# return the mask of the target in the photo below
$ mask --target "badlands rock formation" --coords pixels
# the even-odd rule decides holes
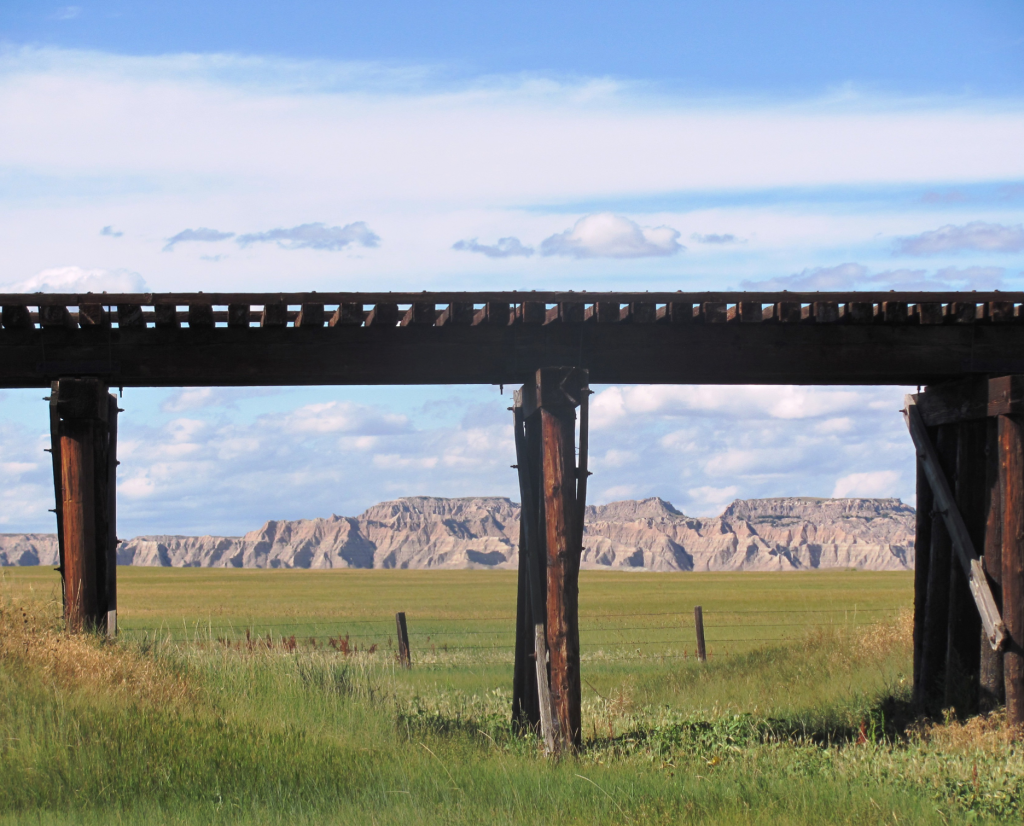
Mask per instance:
[[[718,518],[688,517],[660,498],[588,506],[582,563],[587,568],[662,571],[779,571],[837,567],[876,570],[906,570],[914,567],[914,510],[897,499],[832,499],[790,498],[734,501]],[[119,565],[293,568],[512,568],[518,564],[519,505],[504,498],[462,498],[411,497],[375,505],[359,516],[289,521],[271,521],[242,537],[147,536],[122,542],[118,550]],[[57,565],[56,536],[43,534],[0,534],[0,565]]]

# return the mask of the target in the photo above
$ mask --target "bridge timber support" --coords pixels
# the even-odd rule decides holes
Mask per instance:
[[[65,622],[70,630],[96,630],[112,635],[116,632],[116,455],[118,407],[116,397],[109,394],[106,384],[96,378],[71,378],[54,381],[51,386],[50,405],[51,444],[56,505],[56,515]]]
[[[934,717],[951,707],[959,716],[993,709],[1005,700],[1007,723],[1024,735],[1024,375],[990,378],[971,378],[928,387],[924,392],[907,397],[905,413],[918,454],[918,502],[915,587],[914,656],[914,702],[920,712]]]
[[[535,380],[515,392],[513,410],[518,474],[522,506],[521,516],[516,638],[512,717],[516,725],[540,731],[548,754],[579,750],[581,743],[581,689],[578,611],[578,587],[588,472],[588,373],[578,368],[544,368],[537,371]],[[579,407],[579,461],[576,452],[576,411]]]

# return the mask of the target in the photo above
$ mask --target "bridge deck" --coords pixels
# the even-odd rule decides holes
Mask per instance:
[[[973,374],[1024,373],[1024,293],[684,293],[440,292],[428,293],[1,294],[0,387],[43,387],[58,377],[97,376],[113,386],[404,384],[512,384],[524,382],[541,366],[583,366],[596,383],[929,384]]]

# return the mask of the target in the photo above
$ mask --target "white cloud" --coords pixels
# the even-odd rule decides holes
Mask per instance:
[[[736,486],[717,487],[709,486],[701,486],[696,488],[688,489],[687,494],[691,503],[687,513],[694,516],[712,516],[719,515],[727,505],[737,498],[740,489]]]
[[[600,497],[602,502],[606,502],[626,499],[636,497],[639,489],[636,485],[619,485],[605,488],[601,493]]]
[[[865,391],[841,388],[798,386],[743,385],[739,386],[697,385],[677,386],[642,385],[612,387],[598,392],[591,401],[591,426],[595,431],[617,426],[628,416],[639,414],[678,417],[695,412],[723,412],[748,418],[801,419],[831,414],[852,409],[864,402]]]
[[[546,256],[557,255],[581,258],[630,258],[657,257],[673,255],[685,249],[678,241],[680,234],[677,230],[667,227],[642,227],[629,218],[605,212],[584,216],[577,221],[572,228],[547,238],[540,245],[541,254]]]
[[[886,288],[912,291],[919,290],[940,290],[999,289],[1007,272],[1004,268],[991,266],[985,267],[977,266],[962,268],[946,267],[931,273],[922,269],[901,269],[872,272],[868,267],[857,263],[845,263],[836,266],[810,268],[795,274],[763,280],[743,280],[742,287],[748,290],[837,291],[857,289],[876,290]]]
[[[140,293],[148,290],[146,283],[138,273],[124,270],[87,269],[76,266],[67,266],[46,269],[24,280],[0,286],[1,291],[15,293],[31,293],[36,292],[55,293],[116,292]]]
[[[335,401],[304,406],[286,416],[282,423],[285,431],[293,433],[316,433],[321,434],[341,432],[358,432],[364,435],[377,435],[389,433],[403,432],[409,429],[409,420],[403,415],[397,415],[378,409],[349,402],[339,402]]]
[[[162,251],[167,252],[172,251],[177,244],[193,242],[218,242],[232,238],[235,234],[232,232],[226,232],[204,227],[196,229],[186,229],[167,239]]]
[[[273,242],[283,249],[291,250],[300,249],[310,249],[330,251],[341,251],[350,246],[360,246],[370,248],[380,246],[380,237],[369,228],[365,222],[359,221],[343,226],[328,226],[322,223],[313,223],[305,224],[288,229],[280,228],[241,235],[235,239],[242,248],[257,243]]]
[[[517,237],[501,237],[494,245],[480,244],[476,238],[457,241],[452,247],[453,250],[480,253],[490,258],[527,257],[534,255],[534,249],[523,244]]]
[[[898,239],[894,250],[895,254],[921,256],[964,251],[989,252],[1017,252],[1024,251],[1024,225],[1020,224],[1009,226],[981,221],[975,221],[964,225],[945,225],[936,230]]]
[[[836,498],[859,497],[884,497],[896,495],[902,478],[900,472],[889,470],[848,474],[838,479],[831,495]]]

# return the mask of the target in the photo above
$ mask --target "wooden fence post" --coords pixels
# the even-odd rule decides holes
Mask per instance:
[[[401,666],[407,669],[411,668],[411,656],[407,628],[406,615],[403,611],[396,613],[396,620],[399,661]]]
[[[706,653],[702,606],[696,606],[694,609],[694,614],[696,637],[696,651],[698,662],[706,662]]]
[[[1002,541],[1002,614],[1007,636],[1003,657],[1006,711],[1007,724],[1019,731],[1024,722],[1024,421],[1017,415],[999,415],[998,424],[1000,455],[1000,485],[1003,510]]]

